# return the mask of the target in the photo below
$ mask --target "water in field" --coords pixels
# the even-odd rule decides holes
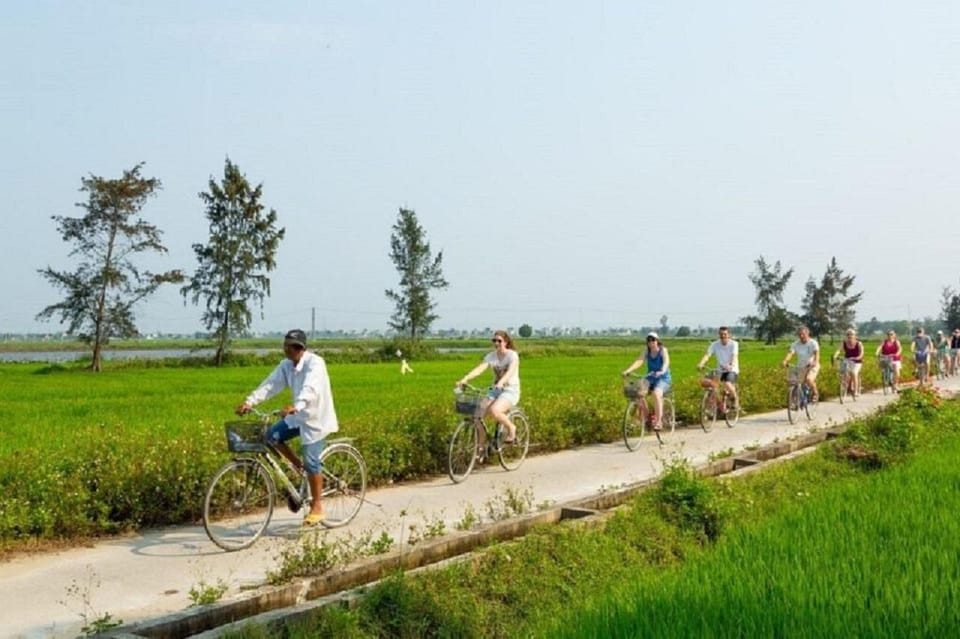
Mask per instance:
[[[104,360],[147,359],[177,358],[188,357],[212,357],[216,351],[209,349],[199,349],[195,350],[185,349],[143,349],[141,350],[105,350],[102,355]],[[0,352],[0,362],[68,362],[90,356],[90,351],[25,351],[21,352]],[[262,354],[276,351],[278,349],[253,349],[236,352],[248,352]]]

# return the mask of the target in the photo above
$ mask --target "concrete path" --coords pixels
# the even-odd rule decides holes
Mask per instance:
[[[189,590],[203,582],[214,585],[220,579],[231,585],[226,597],[263,582],[267,571],[277,566],[280,549],[296,540],[301,515],[293,515],[280,505],[266,537],[245,552],[223,553],[208,540],[202,526],[173,527],[100,542],[95,546],[15,559],[0,565],[0,637],[75,637],[79,632],[84,611],[93,620],[106,613],[127,623],[189,607]],[[533,504],[560,503],[596,494],[604,489],[633,483],[659,475],[665,462],[677,455],[698,465],[715,453],[766,444],[816,429],[834,425],[876,410],[894,398],[875,390],[841,406],[836,400],[820,404],[816,420],[789,425],[785,410],[745,417],[731,430],[720,421],[710,434],[696,426],[680,427],[662,448],[652,439],[631,454],[620,441],[528,458],[517,471],[507,473],[497,465],[482,467],[461,484],[452,484],[446,476],[427,481],[391,486],[371,491],[357,518],[348,527],[334,531],[330,535],[355,535],[363,531],[385,531],[394,539],[407,538],[409,525],[424,526],[442,519],[451,530],[471,506],[480,516],[509,487],[532,494]],[[936,384],[948,392],[960,390],[960,376]]]

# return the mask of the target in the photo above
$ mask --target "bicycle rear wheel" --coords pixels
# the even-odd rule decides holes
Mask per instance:
[[[673,435],[676,425],[676,416],[675,405],[672,397],[663,397],[663,414],[661,418],[661,429],[658,433],[658,437],[662,438],[663,435]]]
[[[514,408],[509,413],[510,420],[514,423],[516,430],[515,442],[509,443],[500,442],[499,459],[501,465],[505,470],[510,471],[517,469],[524,460],[528,452],[530,433],[529,421],[524,412],[518,408]]]
[[[723,398],[722,403],[724,410],[724,419],[728,427],[732,428],[738,423],[740,415],[740,407],[739,398],[735,399],[730,393],[723,393]]]
[[[623,415],[622,428],[624,442],[629,451],[636,451],[639,447],[645,432],[645,420],[639,408],[639,401],[644,401],[642,400],[628,402]]]
[[[717,415],[718,411],[717,404],[717,395],[716,391],[710,390],[704,391],[700,409],[700,421],[702,429],[706,432],[710,432],[717,421]]]
[[[324,517],[320,524],[327,528],[333,528],[347,524],[355,517],[364,501],[366,486],[366,467],[362,456],[353,446],[343,443],[336,443],[326,447],[321,454],[320,461],[323,480],[323,487],[321,504],[324,511]]]
[[[249,458],[240,458],[227,463],[215,474],[206,492],[203,508],[203,524],[209,538],[219,547],[227,551],[241,550],[250,546],[264,533],[271,519],[275,500],[275,484],[267,468],[257,460]]]
[[[804,403],[804,411],[808,420],[813,420],[815,417],[819,401],[819,394],[808,390],[806,391],[807,395],[806,400]]]
[[[478,449],[478,438],[477,427],[473,420],[468,418],[461,421],[454,431],[450,441],[448,453],[448,473],[453,483],[458,483],[464,480],[471,472],[477,459]]]

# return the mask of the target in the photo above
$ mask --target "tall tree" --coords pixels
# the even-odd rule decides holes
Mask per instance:
[[[755,332],[757,339],[764,339],[767,344],[775,343],[778,337],[790,331],[797,320],[796,316],[783,306],[783,292],[793,273],[793,268],[783,271],[780,260],[771,266],[761,255],[755,262],[756,270],[748,276],[756,290],[757,316],[748,316],[741,318],[742,323]]]
[[[845,274],[833,256],[818,285],[811,275],[805,286],[805,295],[802,306],[804,312],[803,319],[810,329],[811,334],[818,338],[824,335],[834,336],[849,327],[854,326],[855,320],[855,307],[862,297],[862,292],[851,294],[850,289],[854,284],[855,276]]]
[[[949,286],[945,286],[942,290],[941,303],[941,314],[939,319],[942,323],[945,330],[950,331],[960,327],[960,296],[956,290]]]
[[[436,305],[431,299],[431,290],[447,288],[448,284],[442,274],[442,250],[434,258],[429,244],[413,210],[400,208],[397,221],[392,227],[390,256],[400,276],[399,290],[386,289],[385,295],[395,303],[395,311],[389,323],[390,327],[414,340],[429,330],[430,324],[439,317],[432,312]]]
[[[202,298],[205,305],[202,321],[205,327],[212,332],[217,345],[214,362],[219,366],[223,363],[232,337],[248,330],[252,320],[251,304],[259,303],[262,313],[263,301],[270,293],[270,280],[267,274],[276,267],[275,256],[286,229],[276,227],[277,214],[272,208],[267,213],[261,201],[262,183],[252,189],[244,173],[227,158],[225,162],[223,180],[218,184],[211,176],[208,192],[198,193],[205,206],[210,232],[208,243],[192,245],[199,265],[188,284],[181,288],[181,294],[196,306]]]
[[[856,318],[855,307],[863,297],[863,292],[850,293],[855,281],[855,276],[844,274],[837,264],[836,258],[832,257],[824,274],[822,286],[828,294],[827,301],[828,315],[831,335],[842,333],[846,328],[854,326]]]
[[[133,307],[164,283],[182,281],[183,275],[178,269],[156,274],[142,270],[133,263],[133,256],[148,251],[167,253],[161,241],[162,232],[138,216],[142,208],[161,186],[159,179],[141,177],[142,162],[123,173],[120,179],[112,179],[91,175],[82,179],[80,191],[87,194],[87,201],[75,204],[86,212],[82,217],[53,216],[63,240],[75,244],[69,256],[79,256],[80,263],[74,271],[57,271],[49,266],[37,271],[49,282],[66,293],[65,299],[42,310],[36,317],[40,320],[48,320],[59,314],[60,323],[68,323],[67,334],[75,334],[92,348],[91,371],[100,372],[102,365],[102,350],[112,337],[133,337],[138,334]]]
[[[832,326],[830,318],[829,301],[829,291],[824,285],[819,285],[811,275],[805,284],[805,292],[801,307],[803,311],[802,320],[808,327],[812,336],[819,339],[821,335],[832,332]]]

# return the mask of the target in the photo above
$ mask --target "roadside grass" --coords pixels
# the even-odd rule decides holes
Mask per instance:
[[[59,540],[109,534],[148,526],[197,521],[207,480],[227,458],[221,423],[233,418],[232,410],[279,360],[279,355],[268,365],[244,360],[241,365],[216,368],[149,362],[108,362],[104,373],[90,374],[77,365],[16,364],[0,365],[0,384],[6,397],[0,408],[0,488],[6,497],[0,504],[0,551],[29,547],[39,540]],[[329,363],[342,436],[352,437],[367,461],[371,485],[401,481],[445,472],[448,439],[457,418],[451,409],[453,382],[478,361],[480,353],[460,353],[414,362],[416,374],[401,376],[397,363]],[[619,373],[637,356],[639,345],[534,344],[526,351],[521,343],[523,402],[533,425],[531,454],[619,439],[624,400],[620,393]],[[780,407],[784,392],[783,373],[775,367],[787,346],[743,343],[743,407],[750,413]],[[679,421],[694,424],[700,396],[695,365],[708,342],[684,339],[671,348]],[[280,397],[264,407],[279,407]]]
[[[905,401],[857,425],[859,433],[824,444],[815,453],[739,477],[716,480],[697,478],[681,464],[670,465],[660,485],[641,495],[598,528],[572,523],[540,529],[515,543],[499,544],[465,562],[411,575],[399,573],[370,589],[355,609],[323,608],[306,620],[282,626],[249,626],[231,637],[310,637],[335,629],[339,637],[493,637],[782,636],[786,637],[857,636],[867,637],[954,636],[957,626],[960,537],[960,474],[954,462],[960,452],[960,404],[951,401],[939,406],[932,394],[907,391]],[[890,453],[880,465],[866,465],[848,454],[851,446]],[[914,437],[897,436],[897,430],[913,431]]]

